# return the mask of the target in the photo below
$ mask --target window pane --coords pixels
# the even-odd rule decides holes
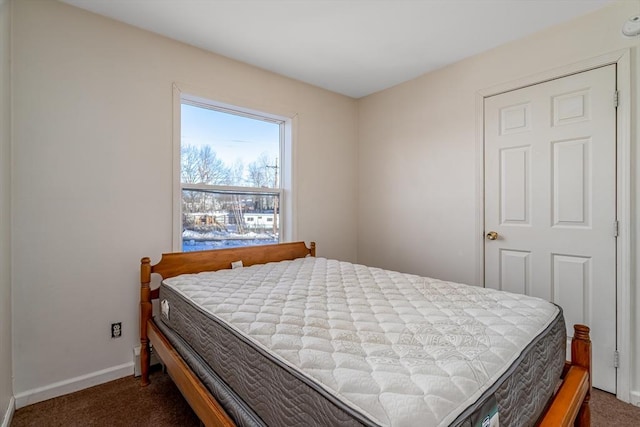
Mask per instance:
[[[279,188],[280,124],[182,103],[181,108],[181,183]]]
[[[279,199],[278,195],[252,194],[237,194],[217,193],[202,191],[182,190],[182,229],[183,251],[188,251],[278,243],[279,239]]]

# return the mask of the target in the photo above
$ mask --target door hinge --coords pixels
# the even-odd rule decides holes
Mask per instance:
[[[614,237],[618,237],[619,235],[619,221],[615,220],[614,223],[613,229]]]
[[[619,104],[619,91],[616,90],[614,93],[614,108],[618,108]]]
[[[619,353],[618,351],[614,351],[614,361],[613,359],[614,364],[614,368],[619,368]]]

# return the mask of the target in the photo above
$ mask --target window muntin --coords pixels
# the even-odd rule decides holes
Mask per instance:
[[[285,128],[285,121],[241,111],[232,110],[199,101],[181,98],[180,111],[180,169],[182,250],[186,251],[276,243],[281,240],[280,217],[283,194],[282,177],[282,157]]]

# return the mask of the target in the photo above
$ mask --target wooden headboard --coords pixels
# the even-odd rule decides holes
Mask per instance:
[[[163,254],[160,261],[156,264],[151,266],[149,257],[142,258],[141,283],[145,283],[145,264],[149,269],[149,274],[154,273],[159,274],[164,279],[182,274],[197,273],[231,268],[231,262],[242,261],[244,266],[302,258],[308,256],[315,256],[315,242],[310,242],[310,248],[307,248],[304,242],[286,243],[203,251],[168,253]]]

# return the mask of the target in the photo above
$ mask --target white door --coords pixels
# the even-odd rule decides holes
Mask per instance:
[[[593,386],[611,392],[616,393],[616,372],[614,366],[616,343],[616,114],[614,102],[616,87],[616,73],[615,64],[487,98],[485,106],[485,286],[544,298],[562,306],[570,339],[575,322],[590,326],[593,346]]]

